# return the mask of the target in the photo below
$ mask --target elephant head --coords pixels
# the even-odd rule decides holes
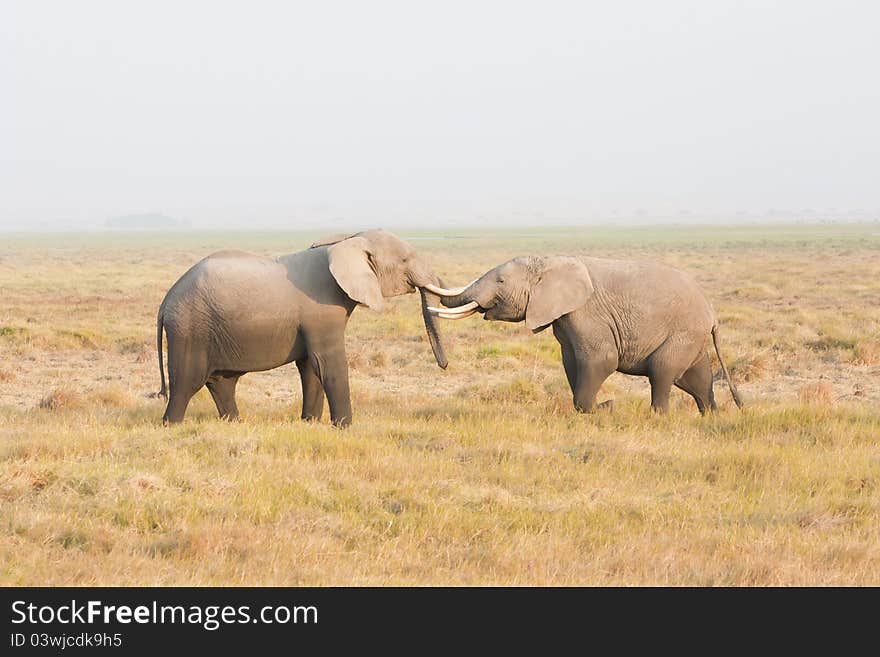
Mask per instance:
[[[528,328],[536,333],[544,329],[558,318],[583,306],[592,295],[594,288],[589,272],[581,260],[569,256],[525,257],[516,258],[494,268],[463,288],[451,289],[428,287],[432,291],[439,294],[446,308],[431,306],[429,311],[444,319],[461,319],[478,312],[483,314],[484,319],[512,322],[525,321]]]
[[[440,338],[436,320],[427,307],[439,305],[440,297],[430,290],[442,284],[425,259],[408,244],[393,234],[379,229],[348,235],[338,235],[317,242],[311,247],[328,246],[329,269],[341,289],[353,300],[378,312],[384,309],[385,299],[419,290],[425,327],[436,361],[444,370],[448,364]]]

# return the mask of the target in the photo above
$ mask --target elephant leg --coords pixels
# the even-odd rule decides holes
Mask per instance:
[[[302,408],[301,419],[308,421],[319,421],[323,413],[324,399],[324,391],[322,387],[322,383],[308,357],[295,362],[298,369],[300,376],[302,388]]]
[[[207,352],[203,348],[186,343],[169,340],[168,355],[169,393],[167,408],[163,416],[163,423],[167,425],[180,422],[184,419],[187,407],[191,399],[205,384],[207,380]]]
[[[198,389],[184,392],[178,387],[176,390],[172,389],[169,395],[169,400],[163,418],[163,423],[167,425],[181,422],[184,418],[189,402]]]
[[[223,375],[216,374],[209,377],[206,385],[216,405],[219,415],[222,419],[235,420],[239,419],[239,413],[235,399],[235,391],[238,380],[241,375],[237,374]]]
[[[706,353],[675,382],[676,386],[691,395],[694,399],[701,414],[705,414],[708,411],[715,411],[717,408],[714,397],[712,372],[708,353]]]
[[[674,376],[664,371],[649,374],[651,389],[651,407],[653,411],[662,414],[668,412],[669,406],[669,398],[674,380]]]
[[[604,358],[592,358],[578,357],[575,351],[576,359],[576,382],[573,388],[573,400],[576,411],[586,413],[593,412],[597,409],[596,397],[603,383],[617,369],[617,358],[609,356]],[[604,408],[614,408],[610,400],[598,405]]]
[[[694,362],[696,354],[691,353],[689,358],[683,358],[683,351],[680,346],[675,346],[667,342],[655,351],[648,360],[648,375],[651,387],[651,406],[653,411],[663,414],[669,410],[669,398],[673,384],[680,379],[688,368],[688,364]]]
[[[562,360],[567,379],[572,393],[574,394],[577,382],[577,364],[573,348],[566,342],[560,342],[561,346]]]
[[[352,420],[352,413],[349,384],[348,367],[343,340],[339,340],[327,349],[311,354],[310,360],[323,386],[328,401],[332,423],[339,427],[346,427],[350,425]]]

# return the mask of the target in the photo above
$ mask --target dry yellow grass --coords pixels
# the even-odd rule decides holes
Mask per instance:
[[[737,413],[722,381],[715,384],[721,412],[702,419],[687,396],[676,391],[669,416],[651,416],[645,379],[613,375],[599,396],[617,401],[614,413],[574,414],[555,340],[547,333],[534,336],[520,326],[470,320],[443,325],[451,363],[448,372],[437,370],[422,334],[416,297],[397,299],[383,316],[359,309],[351,320],[348,339],[356,424],[346,431],[298,422],[299,380],[293,367],[243,377],[239,389],[242,423],[220,422],[206,392],[197,395],[184,425],[162,428],[154,345],[156,308],[168,286],[199,257],[230,244],[274,255],[304,247],[314,234],[35,237],[7,240],[0,263],[0,387],[0,584],[734,584],[880,584],[880,372],[875,351],[880,337],[880,229],[877,225],[670,229],[582,229],[411,236],[449,283],[464,282],[498,262],[523,253],[560,252],[656,259],[687,268],[701,281],[721,318],[724,353],[737,371],[747,408]]]
[[[55,411],[58,410],[78,410],[84,408],[86,403],[85,399],[80,394],[68,387],[61,387],[55,389],[39,401],[39,408]]]
[[[866,340],[856,345],[855,350],[855,363],[868,366],[880,364],[880,340]]]
[[[835,395],[832,387],[828,382],[822,381],[811,383],[802,386],[799,392],[799,397],[801,402],[806,405],[819,406],[825,406],[833,404],[835,400]]]

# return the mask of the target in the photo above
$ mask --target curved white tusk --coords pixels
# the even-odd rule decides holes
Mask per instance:
[[[442,296],[455,296],[460,294],[466,290],[471,285],[479,279],[475,279],[463,287],[449,289],[429,284],[425,285],[424,288],[433,293]]]
[[[439,312],[434,315],[442,319],[453,320],[457,320],[466,318],[477,312],[476,310],[471,310],[465,313],[457,314],[452,314]]]
[[[478,309],[479,305],[475,300],[461,306],[448,308],[444,308],[428,307],[429,311],[445,314],[456,315]]]
[[[436,286],[432,284],[428,284],[423,287],[433,293],[442,296],[455,296],[462,293],[466,288],[466,287],[450,289],[443,288]]]

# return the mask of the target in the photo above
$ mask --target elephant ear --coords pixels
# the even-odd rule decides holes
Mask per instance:
[[[541,274],[537,283],[532,287],[526,313],[526,324],[529,329],[536,333],[544,329],[558,318],[583,306],[593,294],[594,288],[588,269],[583,262],[576,258],[565,256],[548,259],[548,265]]]
[[[336,243],[328,249],[329,267],[331,273],[341,288],[350,298],[359,303],[367,306],[374,311],[381,312],[385,305],[378,278],[370,262],[369,242],[364,237],[353,237]]]
[[[351,234],[335,234],[321,239],[311,244],[309,248],[317,248],[322,246],[326,246],[338,243],[355,236],[357,233]]]

